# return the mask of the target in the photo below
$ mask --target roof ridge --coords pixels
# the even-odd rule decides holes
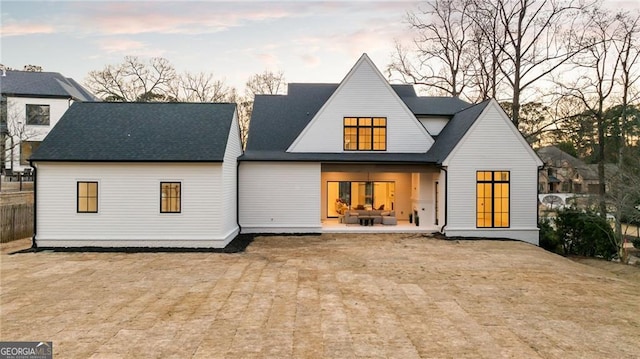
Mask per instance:
[[[475,107],[483,104],[488,103],[492,100],[490,98],[479,103],[473,104],[469,104],[471,105],[458,111],[453,114],[454,116],[464,111],[470,110]]]

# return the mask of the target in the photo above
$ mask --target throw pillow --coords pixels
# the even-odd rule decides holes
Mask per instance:
[[[379,215],[384,216],[389,216],[390,214],[390,212],[388,211],[384,211]]]

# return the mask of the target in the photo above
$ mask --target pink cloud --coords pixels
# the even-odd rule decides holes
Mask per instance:
[[[280,61],[276,55],[272,53],[257,53],[256,56],[264,66],[267,69],[274,69],[278,67],[280,63]]]
[[[56,31],[54,27],[50,25],[42,24],[16,23],[12,23],[8,24],[3,24],[0,30],[1,37],[19,36],[23,35],[44,34],[48,34],[53,33]]]
[[[308,54],[303,54],[300,56],[304,64],[308,67],[317,67],[320,63],[320,58],[314,55],[309,54],[307,53]]]
[[[254,3],[220,3],[216,7],[209,3],[185,2],[184,3],[176,2],[167,3],[163,2],[153,3],[142,2],[108,4],[102,11],[92,10],[92,14],[83,20],[92,24],[91,30],[99,33],[120,35],[127,34],[157,33],[174,34],[191,34],[212,33],[226,30],[253,21],[266,21],[299,15],[295,6],[261,6]]]
[[[132,50],[138,50],[145,47],[144,43],[137,41],[119,38],[111,38],[100,41],[100,47],[105,51],[109,53],[120,52],[128,52]]]
[[[127,55],[157,57],[162,55],[167,51],[163,50],[149,48],[147,44],[139,41],[131,40],[124,38],[119,38],[110,38],[99,41],[100,48],[107,53],[114,53]]]

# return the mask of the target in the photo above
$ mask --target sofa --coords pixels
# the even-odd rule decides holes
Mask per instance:
[[[397,223],[397,219],[395,215],[395,211],[383,210],[366,210],[352,209],[350,210],[345,210],[344,214],[340,216],[340,222],[346,224],[359,224],[359,216],[368,216],[373,217],[373,224],[396,225]]]

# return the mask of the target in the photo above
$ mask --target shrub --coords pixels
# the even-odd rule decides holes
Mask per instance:
[[[640,237],[634,237],[636,238],[632,238],[631,241],[635,249],[640,249]]]
[[[539,245],[544,249],[555,253],[562,254],[562,246],[557,234],[553,227],[552,228],[551,221],[547,218],[542,218],[539,223],[539,229],[540,227],[539,236]]]
[[[613,258],[617,255],[617,247],[615,243],[613,230],[607,221],[592,211],[581,211],[574,208],[569,208],[558,211],[556,222],[556,233],[560,242],[565,255],[576,255],[594,257],[600,257],[609,260]]]

